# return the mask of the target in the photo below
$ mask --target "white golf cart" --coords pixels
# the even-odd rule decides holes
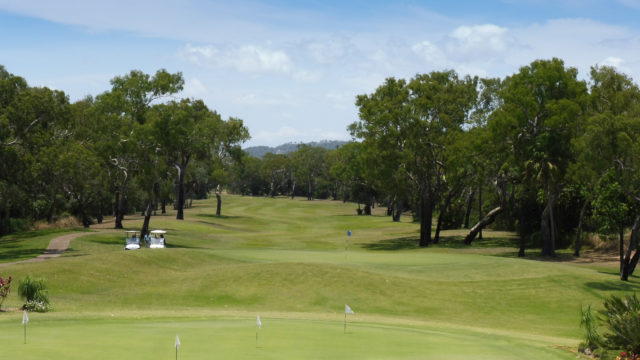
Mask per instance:
[[[165,248],[165,237],[166,231],[162,230],[154,230],[150,232],[151,239],[150,237],[150,242],[147,246],[150,248]]]
[[[140,232],[138,231],[125,231],[126,235],[125,250],[131,250],[140,249]]]

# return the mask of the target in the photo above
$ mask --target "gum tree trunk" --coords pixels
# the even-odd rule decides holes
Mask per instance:
[[[628,248],[625,255],[622,269],[621,274],[621,280],[628,281],[628,279],[633,273],[640,259],[640,253],[637,248],[638,244],[638,233],[640,230],[640,215],[638,215],[635,220],[634,225],[632,228],[631,235]]]
[[[484,217],[477,223],[471,228],[469,234],[466,236],[464,241],[466,245],[470,245],[475,238],[480,234],[483,228],[493,223],[495,219],[498,215],[504,211],[505,207],[504,206],[500,206],[493,209]]]

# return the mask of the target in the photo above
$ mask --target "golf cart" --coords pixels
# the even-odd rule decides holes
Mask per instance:
[[[162,230],[154,230],[150,232],[151,237],[150,238],[150,242],[147,246],[150,248],[165,248],[165,237],[166,231]]]
[[[138,231],[125,231],[126,235],[125,250],[129,250],[140,249],[140,232]]]

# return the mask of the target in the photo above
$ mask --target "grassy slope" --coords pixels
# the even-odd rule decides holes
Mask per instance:
[[[437,357],[449,348],[448,358],[482,354],[486,359],[520,358],[524,348],[531,358],[569,358],[575,355],[552,349],[551,345],[575,345],[582,334],[578,327],[580,305],[599,302],[605,294],[638,290],[640,284],[635,277],[628,284],[618,281],[614,269],[600,269],[553,262],[514,259],[510,234],[486,232],[487,241],[470,248],[459,248],[453,240],[424,250],[415,247],[416,226],[407,219],[397,224],[382,216],[356,217],[353,205],[338,202],[232,197],[224,197],[223,218],[212,216],[214,203],[206,200],[187,210],[185,221],[176,221],[172,215],[153,217],[151,226],[168,230],[169,250],[123,251],[123,235],[116,233],[101,233],[72,240],[71,249],[61,258],[41,263],[9,265],[0,274],[20,278],[29,273],[47,277],[56,312],[34,315],[41,324],[40,347],[44,351],[68,351],[78,334],[100,333],[101,342],[117,341],[121,329],[128,329],[137,339],[158,331],[153,337],[172,344],[171,334],[178,331],[195,340],[200,337],[220,339],[224,352],[240,358],[354,358],[353,345],[360,358],[388,358]],[[258,312],[274,326],[265,326],[262,347],[256,349],[251,319]],[[341,330],[345,302],[355,310],[353,333],[344,337]],[[19,313],[0,313],[0,329],[20,327]],[[191,348],[193,358],[206,358],[215,342],[207,341]],[[48,234],[16,241],[22,248],[39,247]],[[1,343],[19,343],[21,332],[0,330]],[[143,357],[155,353],[151,342],[131,340]],[[118,351],[125,351],[127,344],[107,346],[108,358],[118,358]],[[19,307],[20,301],[14,293],[3,306]],[[125,227],[139,228],[140,220],[126,220]],[[91,345],[91,335],[84,351],[99,351]],[[346,230],[352,229],[354,235],[347,239]],[[45,336],[55,332],[57,341]],[[1,240],[0,259],[5,250]],[[239,348],[248,353],[239,357]]]

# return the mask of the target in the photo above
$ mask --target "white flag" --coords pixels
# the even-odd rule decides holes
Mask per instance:
[[[181,345],[178,335],[176,334],[175,344],[175,348],[178,349],[180,346]]]
[[[23,313],[22,324],[25,325],[29,322],[28,314],[27,316],[27,312],[25,309]]]
[[[257,326],[260,330],[261,328],[261,324],[262,326],[261,322],[260,315],[257,315]]]
[[[345,314],[354,314],[354,312],[346,303],[345,306]]]

